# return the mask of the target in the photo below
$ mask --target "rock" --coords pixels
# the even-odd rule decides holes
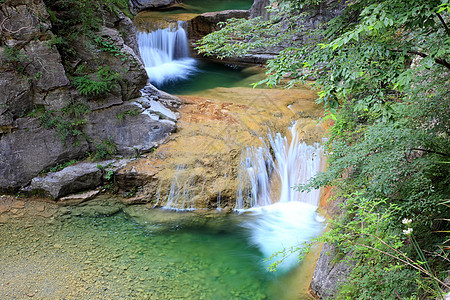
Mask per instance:
[[[270,15],[266,8],[268,6],[270,6],[270,0],[254,0],[254,2],[251,8],[250,7],[249,16],[250,18],[261,17],[262,17],[263,20],[269,20],[270,16]]]
[[[22,1],[8,1],[2,5],[2,10],[0,10],[0,20],[2,20],[2,30],[0,36],[0,44],[3,44],[3,42],[8,41],[16,46],[22,46],[33,40],[37,40],[43,35],[47,34],[47,30],[51,27],[49,20],[49,15],[46,10],[42,0],[24,0]]]
[[[92,199],[99,194],[100,190],[94,190],[86,192],[83,193],[75,194],[60,198],[58,202],[58,204],[65,205],[75,205]]]
[[[26,185],[43,170],[63,162],[83,156],[88,149],[88,144],[83,137],[78,138],[78,146],[74,145],[77,139],[69,136],[64,142],[60,139],[55,129],[46,129],[41,127],[39,119],[20,118],[14,122],[14,130],[12,133],[0,136],[0,188],[5,190],[18,188]]]
[[[1,74],[0,79],[0,135],[2,132],[1,127],[3,126],[7,126],[11,127],[15,118],[25,114],[32,110],[33,104],[31,86],[27,79],[22,76],[19,76],[15,70],[6,70],[0,66],[0,70]],[[10,132],[9,130],[2,133]],[[0,61],[3,65],[2,59]]]
[[[249,10],[227,10],[226,11],[212,12],[204,13],[194,18],[189,21],[189,28],[188,30],[190,39],[194,39],[196,40],[212,32],[216,31],[220,29],[220,25],[216,25],[220,22],[224,22],[231,18],[249,18]]]
[[[311,283],[311,288],[320,299],[333,299],[336,294],[339,287],[346,279],[351,270],[355,267],[356,261],[352,260],[352,253],[347,254],[338,262],[334,263],[333,260],[336,254],[336,248],[331,244],[325,243],[322,249],[314,271]]]
[[[149,83],[147,83],[147,84],[141,91],[144,97],[146,97],[150,98],[154,100],[158,100],[159,102],[163,103],[165,107],[173,109],[177,109],[181,107],[182,101],[178,97],[171,95],[163,91],[159,90],[155,87]]]
[[[178,118],[178,114],[173,112],[167,108],[158,101],[153,100],[145,97],[139,97],[141,98],[137,98],[135,104],[139,106],[143,109],[143,113],[148,114],[152,119],[157,120],[164,119],[168,119],[175,122]]]
[[[14,190],[29,185],[30,181],[42,171],[58,164],[83,157],[88,150],[94,150],[95,144],[111,138],[117,145],[119,153],[130,155],[148,151],[165,140],[175,128],[176,114],[160,105],[175,108],[180,106],[181,100],[153,89],[149,108],[164,117],[153,121],[149,113],[136,116],[126,115],[120,120],[117,115],[132,110],[143,110],[143,108],[124,102],[140,97],[142,88],[147,84],[148,76],[141,62],[133,25],[131,20],[118,10],[106,12],[98,16],[103,21],[95,34],[98,38],[94,42],[91,37],[81,35],[75,44],[66,46],[75,49],[73,53],[60,52],[51,42],[54,37],[52,29],[60,35],[64,29],[52,27],[48,10],[62,21],[69,16],[65,3],[39,0],[9,0],[1,4],[0,17],[0,100],[0,190]],[[64,128],[65,122],[79,121],[68,118],[51,128],[46,128],[40,120],[24,117],[36,107],[51,111],[55,118],[61,117],[61,110],[71,104],[86,103],[93,112],[85,114],[87,125],[77,125],[76,129],[84,132],[76,137],[70,136],[61,140],[61,131],[65,134],[74,128]],[[68,79],[70,70],[72,76],[86,76],[94,80],[99,79],[99,68],[108,69],[119,74],[117,84],[104,94],[97,97],[85,95],[71,85]],[[52,187],[51,196],[57,197],[88,188],[100,181],[95,172],[79,182],[67,187],[63,181],[60,187]],[[140,5],[146,3],[154,7],[169,4],[163,1],[133,1]],[[51,182],[43,182],[36,178],[35,185],[45,185]]]
[[[36,40],[28,43],[24,48],[24,54],[30,62],[25,69],[26,73],[34,79],[34,85],[38,91],[47,91],[69,85],[69,81],[66,76],[64,68],[62,65],[60,55],[55,46],[51,46],[49,42]]]
[[[114,47],[119,48],[122,54],[118,57],[114,53],[102,52],[99,53],[100,59],[113,70],[119,73],[121,79],[119,82],[122,94],[122,100],[126,101],[140,96],[141,95],[140,91],[146,84],[148,80],[148,76],[146,72],[140,56],[139,51],[135,52],[132,47],[134,47],[137,51],[137,43],[134,32],[132,32],[130,28],[129,34],[132,33],[134,43],[126,44],[118,29],[113,29],[106,27],[102,27],[100,34],[103,37],[114,43]],[[130,41],[130,36],[128,36],[126,40]],[[131,20],[127,18],[131,24]]]
[[[94,188],[100,185],[102,181],[102,172],[98,166],[99,164],[105,166],[110,162],[106,161],[107,162],[95,163],[81,163],[67,167],[60,171],[47,174],[46,176],[38,177],[34,177],[28,190],[43,190],[56,199],[70,194]]]
[[[131,0],[130,2],[132,6],[132,7],[135,11],[139,11],[147,9],[162,9],[167,8],[173,5],[178,4],[182,2],[181,0]]]
[[[115,106],[108,109],[94,112],[88,116],[88,123],[85,128],[85,132],[97,143],[102,141],[109,140],[113,141],[117,146],[118,153],[124,155],[135,155],[137,150],[141,153],[148,152],[158,145],[164,142],[167,137],[175,130],[175,123],[161,122],[153,120],[148,114],[128,115],[127,112],[132,112],[141,111],[142,108],[132,103],[126,103],[119,106]]]

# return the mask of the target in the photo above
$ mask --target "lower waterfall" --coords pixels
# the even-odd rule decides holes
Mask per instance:
[[[322,149],[320,144],[308,145],[300,139],[295,124],[289,129],[290,136],[283,136],[279,133],[268,135],[268,141],[260,147],[246,149],[245,156],[239,177],[242,182],[250,182],[247,188],[238,192],[236,204],[236,210],[248,213],[254,216],[242,225],[250,231],[250,242],[260,250],[266,258],[273,257],[264,262],[265,268],[278,261],[278,270],[287,271],[299,264],[295,253],[290,253],[295,249],[301,249],[305,243],[318,235],[323,229],[323,223],[324,219],[317,214],[320,191],[300,192],[293,189],[295,185],[306,182],[320,170]]]

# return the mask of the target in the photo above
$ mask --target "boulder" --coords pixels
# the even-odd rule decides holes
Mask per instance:
[[[24,118],[18,118],[13,125],[13,132],[0,136],[0,189],[6,190],[18,188],[26,185],[43,170],[63,162],[83,156],[88,149],[88,145],[85,139],[81,137],[77,139],[70,136],[63,142],[58,135],[56,129],[46,129],[42,127],[40,121],[36,119]]]
[[[141,91],[143,95],[150,98],[154,100],[157,100],[166,106],[167,108],[176,109],[180,108],[180,107],[182,103],[181,99],[177,97],[160,90],[159,90],[151,84],[147,82],[147,84]]]
[[[312,291],[321,299],[333,299],[336,295],[339,287],[346,279],[351,270],[355,267],[356,261],[352,260],[352,253],[348,253],[338,262],[333,261],[336,255],[336,248],[331,244],[325,243],[322,249],[314,271],[311,286]]]
[[[49,15],[42,0],[24,0],[22,1],[7,1],[0,11],[0,18],[2,26],[2,29],[0,33],[0,44],[7,42],[9,46],[15,46],[20,47],[30,42],[30,41],[39,39],[41,36],[49,34],[48,30],[50,29],[51,25],[49,21]]]
[[[90,162],[81,163],[67,167],[58,172],[53,172],[41,177],[34,177],[28,190],[40,190],[44,191],[54,198],[57,199],[64,196],[78,192],[92,189],[98,186],[102,183],[102,169],[98,166],[105,166],[112,161],[105,161],[100,163]]]
[[[140,11],[148,9],[163,9],[168,8],[176,4],[179,4],[183,1],[179,0],[132,0],[130,1],[132,8],[136,11]]]
[[[188,26],[189,38],[197,40],[210,33],[216,31],[220,29],[219,22],[224,22],[231,18],[249,18],[249,10],[225,10],[227,11],[211,12],[204,13],[190,20]]]
[[[117,146],[118,153],[124,155],[134,155],[138,150],[141,154],[150,151],[155,147],[164,142],[167,137],[175,130],[175,123],[167,120],[161,122],[152,119],[148,114],[144,114],[142,108],[134,103],[124,103],[123,105],[110,107],[110,108],[93,112],[87,116],[87,123],[85,127],[86,134],[91,137],[92,141],[96,143],[107,140],[114,142]]]

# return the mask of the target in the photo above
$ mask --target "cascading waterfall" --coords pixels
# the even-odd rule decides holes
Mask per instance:
[[[175,176],[172,181],[169,193],[166,204],[163,208],[175,210],[191,210],[195,209],[193,201],[195,194],[194,190],[191,188],[192,186],[191,178],[185,164],[177,165]]]
[[[321,162],[321,154],[322,150],[320,144],[308,145],[300,140],[295,123],[289,130],[291,138],[290,141],[279,133],[276,134],[268,133],[268,142],[264,142],[262,146],[258,147],[250,147],[244,150],[238,180],[242,188],[238,191],[235,209],[240,210],[247,208],[255,208],[269,205],[275,202],[284,202],[282,203],[297,201],[313,205],[317,205],[319,197],[319,189],[308,192],[300,192],[293,189],[295,185],[305,183],[320,170]],[[276,201],[273,200],[274,197],[273,182],[279,182],[280,197]],[[270,149],[274,152],[272,156]]]
[[[264,256],[270,257],[275,253],[285,250],[291,251],[296,248],[301,249],[303,244],[319,234],[323,228],[322,219],[316,212],[319,199],[319,190],[307,192],[299,192],[292,189],[296,184],[305,183],[320,170],[322,149],[319,144],[308,145],[300,140],[297,132],[296,123],[290,129],[290,140],[278,133],[268,135],[269,142],[260,147],[246,149],[241,171],[238,177],[242,182],[250,182],[250,189],[238,191],[236,209],[242,212],[250,212],[255,217],[243,224],[250,232],[250,242],[261,250]],[[298,261],[295,255],[281,255],[265,262],[265,268],[277,261],[282,261],[278,266],[278,270],[286,271],[297,265]],[[275,201],[271,201],[276,193],[277,187],[272,186],[274,182],[278,182],[279,198]],[[272,156],[269,145],[273,151]]]
[[[185,22],[178,21],[176,25],[163,29],[159,29],[150,33],[142,32],[137,32],[137,38],[140,51],[145,67],[151,82],[156,86],[160,86],[167,83],[185,79],[196,72],[196,60],[189,56],[189,46],[186,32],[184,28]]]

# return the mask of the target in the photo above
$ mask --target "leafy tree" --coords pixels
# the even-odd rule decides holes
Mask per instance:
[[[300,189],[331,185],[335,186],[339,196],[344,197],[344,214],[337,219],[329,239],[335,242],[344,253],[356,248],[355,258],[359,263],[350,276],[350,284],[343,288],[341,297],[392,298],[413,295],[420,298],[436,296],[429,291],[435,290],[437,295],[449,268],[448,252],[449,207],[441,203],[450,197],[450,119],[448,114],[450,107],[450,32],[448,24],[450,20],[450,3],[446,0],[417,1],[413,0],[360,0],[344,2],[309,0],[285,0],[271,3],[272,19],[231,20],[219,31],[213,33],[201,40],[198,47],[200,52],[221,57],[238,56],[265,45],[284,48],[276,58],[267,63],[267,78],[261,82],[272,86],[280,83],[288,75],[288,87],[314,77],[313,87],[318,90],[318,102],[323,104],[329,118],[335,120],[327,146],[329,168]],[[318,7],[330,9],[333,2],[342,13],[312,30],[301,27],[302,20],[307,20]],[[416,263],[428,264],[433,272],[415,272],[414,264],[408,265],[395,258],[384,255],[387,245],[404,252]],[[415,241],[425,256],[412,249],[413,241],[401,237],[399,226],[404,218],[413,218]],[[389,284],[382,286],[383,270],[390,270]],[[402,280],[408,277],[414,282],[408,290]],[[369,247],[355,247],[365,241]],[[441,281],[437,286],[431,277]],[[362,227],[373,231],[357,231]]]

